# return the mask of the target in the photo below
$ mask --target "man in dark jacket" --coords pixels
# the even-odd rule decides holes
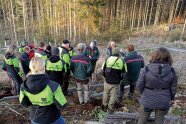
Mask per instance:
[[[25,48],[24,46],[24,51],[21,55],[20,59],[23,71],[25,75],[26,76],[29,72],[30,71],[29,68],[30,59],[29,56],[30,48],[31,47],[27,46]]]
[[[118,48],[114,48],[112,52],[112,55],[103,63],[102,67],[105,79],[104,85],[103,102],[103,109],[107,108],[108,106],[108,112],[113,112],[114,108],[114,103],[115,105],[116,98],[118,87],[122,78],[122,74],[127,72],[127,68],[126,64],[119,56],[119,50]],[[109,95],[111,91],[110,100],[109,99]]]
[[[114,41],[110,41],[112,42],[109,42],[108,47],[106,51],[106,58],[110,57],[113,53],[112,54],[112,50],[116,47],[116,45]]]
[[[77,87],[78,96],[80,104],[87,103],[89,100],[89,77],[91,76],[92,72],[92,67],[90,59],[86,56],[85,55],[83,52],[85,48],[84,44],[83,43],[79,43],[77,46],[78,51],[79,53],[71,58],[71,61],[70,68],[76,81]],[[84,94],[83,92],[84,89]],[[84,95],[84,99],[83,97]]]
[[[70,59],[69,50],[70,42],[69,41],[65,39],[64,41],[63,39],[62,46],[60,47],[58,47],[59,51],[60,56],[59,54],[61,60],[62,60],[66,63],[67,69],[67,71],[64,79],[64,83],[63,84],[65,85],[62,86],[63,90],[65,96],[67,96],[71,95],[71,92],[68,91],[69,82],[70,70]]]
[[[128,73],[127,71],[126,79],[123,79],[126,81],[123,81],[120,85],[120,93],[119,98],[121,101],[124,94],[124,85],[125,87],[126,83],[129,83],[130,85],[130,90],[128,96],[129,99],[132,99],[134,92],[136,84],[136,82],[138,78],[141,68],[145,67],[144,66],[144,61],[142,56],[138,54],[137,53],[134,49],[134,46],[132,45],[128,45],[127,48],[128,52],[124,60],[125,60],[125,61],[127,65]]]
[[[93,73],[94,72],[97,60],[99,59],[100,54],[97,46],[96,45],[96,40],[95,40],[91,42],[89,48],[88,46],[85,52],[85,55],[89,57],[91,60],[92,65],[93,69]]]
[[[20,86],[23,81],[22,79],[23,75],[23,72],[20,70],[19,65],[19,59],[14,55],[15,49],[16,48],[15,45],[9,45],[7,49],[4,57],[4,61],[2,69],[6,71],[7,71],[7,73],[9,77],[12,81],[13,92],[14,95],[18,95],[20,90]]]
[[[64,77],[67,70],[66,63],[62,60],[60,59],[59,54],[59,50],[57,47],[52,50],[52,54],[50,58],[46,61],[46,69],[45,67],[46,71],[45,71],[49,76],[50,80],[52,80],[58,83],[62,86],[63,84]]]

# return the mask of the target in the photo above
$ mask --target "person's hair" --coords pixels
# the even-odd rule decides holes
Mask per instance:
[[[45,62],[42,58],[38,57],[33,57],[30,62],[29,69],[30,67],[31,73],[32,74],[44,74],[45,72]]]
[[[134,46],[131,44],[127,46],[128,53],[129,52],[135,51],[134,50]]]
[[[111,41],[110,43],[110,47],[116,47],[116,45],[114,41]]]
[[[30,51],[30,47],[29,46],[25,46],[24,49],[24,51]]]
[[[163,47],[158,48],[152,55],[151,54],[150,62],[157,61],[163,62],[167,62],[171,64],[173,63],[173,60],[171,54],[169,50]]]
[[[44,47],[45,46],[44,42],[40,42],[39,45],[39,47]]]
[[[14,44],[10,44],[6,50],[6,54],[7,53],[13,54],[15,52],[16,46]]]

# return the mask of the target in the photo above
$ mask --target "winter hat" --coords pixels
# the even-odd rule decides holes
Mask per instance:
[[[49,44],[46,48],[47,51],[51,51],[51,46]]]
[[[66,38],[64,41],[63,39],[63,44],[67,44],[70,43]]]
[[[54,47],[52,51],[52,55],[57,55],[55,56],[59,55],[59,49],[56,47]]]
[[[84,43],[80,43],[77,45],[77,49],[84,50],[85,46]]]
[[[112,54],[114,55],[115,54],[119,54],[119,52],[120,52],[118,48],[117,47],[112,49]]]

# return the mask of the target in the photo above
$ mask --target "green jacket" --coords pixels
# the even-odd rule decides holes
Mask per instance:
[[[120,82],[123,78],[122,76],[126,73],[127,73],[127,67],[125,61],[123,61],[120,57],[113,55],[111,56],[107,59],[105,61],[102,66],[103,73],[107,83],[112,84],[119,84]]]
[[[64,61],[65,61],[65,63],[67,64],[68,70],[70,66],[70,57],[69,53],[67,49],[63,47],[58,47],[60,52],[60,59]]]
[[[62,92],[60,85],[57,83],[49,80],[49,77],[45,74],[39,74],[37,75],[28,75],[27,80],[27,81],[22,84],[21,87],[19,99],[21,105],[26,106],[26,107],[31,105],[30,118],[33,121],[37,123],[51,123],[58,119],[61,115],[60,109],[68,102]]]
[[[88,57],[83,54],[85,53],[79,53],[79,54],[72,57],[71,60],[70,68],[73,74],[74,78],[81,80],[88,80],[89,76],[90,77],[92,73],[92,66],[91,61]]]
[[[145,67],[144,66],[144,61],[142,56],[136,53],[138,52],[134,51],[132,52],[128,52],[125,58],[125,61],[127,65],[128,71],[127,76],[127,80],[130,81],[137,81],[141,68]]]

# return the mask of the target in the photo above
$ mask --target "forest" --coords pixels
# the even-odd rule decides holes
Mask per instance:
[[[104,40],[121,40],[125,36],[129,36],[133,32],[146,29],[155,27],[165,23],[171,30],[175,23],[182,24],[186,23],[185,19],[186,15],[186,0],[8,0],[0,0],[0,40],[2,41],[11,39],[11,41],[17,43],[22,40],[25,39],[31,42],[39,42],[37,41],[52,42],[58,44],[64,39],[68,39],[74,43],[78,42],[83,41],[87,42],[94,38]],[[182,26],[185,28],[185,25]]]

